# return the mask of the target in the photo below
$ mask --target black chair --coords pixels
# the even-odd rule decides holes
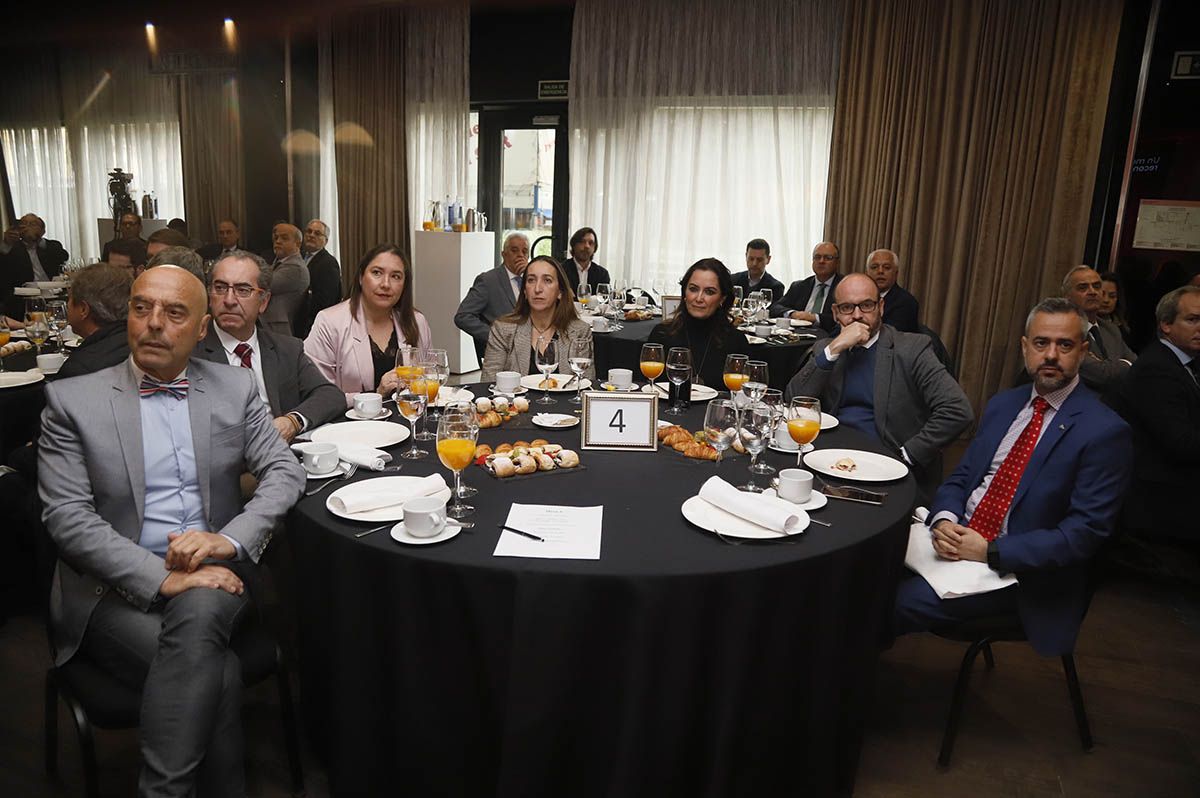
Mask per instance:
[[[45,688],[45,766],[47,774],[54,775],[57,769],[58,732],[57,727],[57,701],[61,697],[71,713],[79,739],[83,763],[86,797],[95,798],[99,793],[92,729],[132,729],[139,725],[141,693],[119,681],[88,658],[82,651],[64,665],[47,669]],[[274,674],[277,682],[285,743],[289,763],[293,794],[304,794],[304,780],[300,755],[297,726],[288,673],[279,645],[266,627],[256,621],[253,617],[235,634],[231,646],[241,661],[243,685],[254,686]]]
[[[940,337],[934,330],[922,324],[918,324],[918,332],[925,335],[931,339],[932,348],[935,355],[952,377],[957,378],[953,359]]]

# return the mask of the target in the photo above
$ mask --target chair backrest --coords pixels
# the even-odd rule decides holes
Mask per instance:
[[[943,365],[953,378],[957,379],[953,359],[937,333],[932,329],[922,324],[918,324],[918,332],[925,335],[931,339],[933,351],[935,355]]]

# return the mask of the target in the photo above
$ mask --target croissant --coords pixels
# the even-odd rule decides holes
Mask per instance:
[[[671,425],[669,426],[660,428],[657,432],[657,435],[660,441],[664,441],[670,435],[677,431],[687,431],[677,425]]]
[[[557,465],[562,468],[573,468],[579,464],[579,459],[578,455],[574,450],[564,450],[558,452],[556,456]]]
[[[479,426],[482,428],[492,428],[500,426],[502,422],[501,416],[494,409],[484,414],[479,417]]]
[[[516,470],[516,474],[528,474],[536,472],[538,468],[537,463],[533,457],[526,455],[522,455],[515,460]]]
[[[706,444],[697,442],[694,442],[683,450],[684,456],[695,459],[715,461],[718,459],[718,452],[712,447]]]
[[[674,446],[680,443],[694,442],[694,438],[692,434],[686,430],[679,428],[661,441],[668,446]]]
[[[555,469],[555,462],[549,455],[543,454],[539,454],[535,456],[534,455],[538,470],[543,471],[549,471]]]
[[[516,473],[516,467],[511,459],[502,456],[495,458],[492,462],[492,467],[496,476],[502,478],[511,476]]]

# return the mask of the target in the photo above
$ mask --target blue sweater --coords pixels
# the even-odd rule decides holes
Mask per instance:
[[[840,422],[868,435],[874,440],[879,441],[874,415],[873,405],[876,358],[876,347],[866,349],[857,347],[841,354],[840,359],[846,359],[840,407],[829,409],[838,416]],[[823,350],[817,354],[817,367],[824,369],[832,369],[834,364],[827,360]]]

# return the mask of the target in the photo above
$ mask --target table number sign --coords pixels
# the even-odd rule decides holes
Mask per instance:
[[[663,294],[661,297],[661,305],[664,320],[670,319],[678,309],[682,301],[682,295],[671,295]]]
[[[581,449],[604,449],[638,451],[656,451],[658,446],[657,429],[657,410],[658,398],[657,394],[633,393],[614,393],[599,391],[583,392],[581,435]]]

